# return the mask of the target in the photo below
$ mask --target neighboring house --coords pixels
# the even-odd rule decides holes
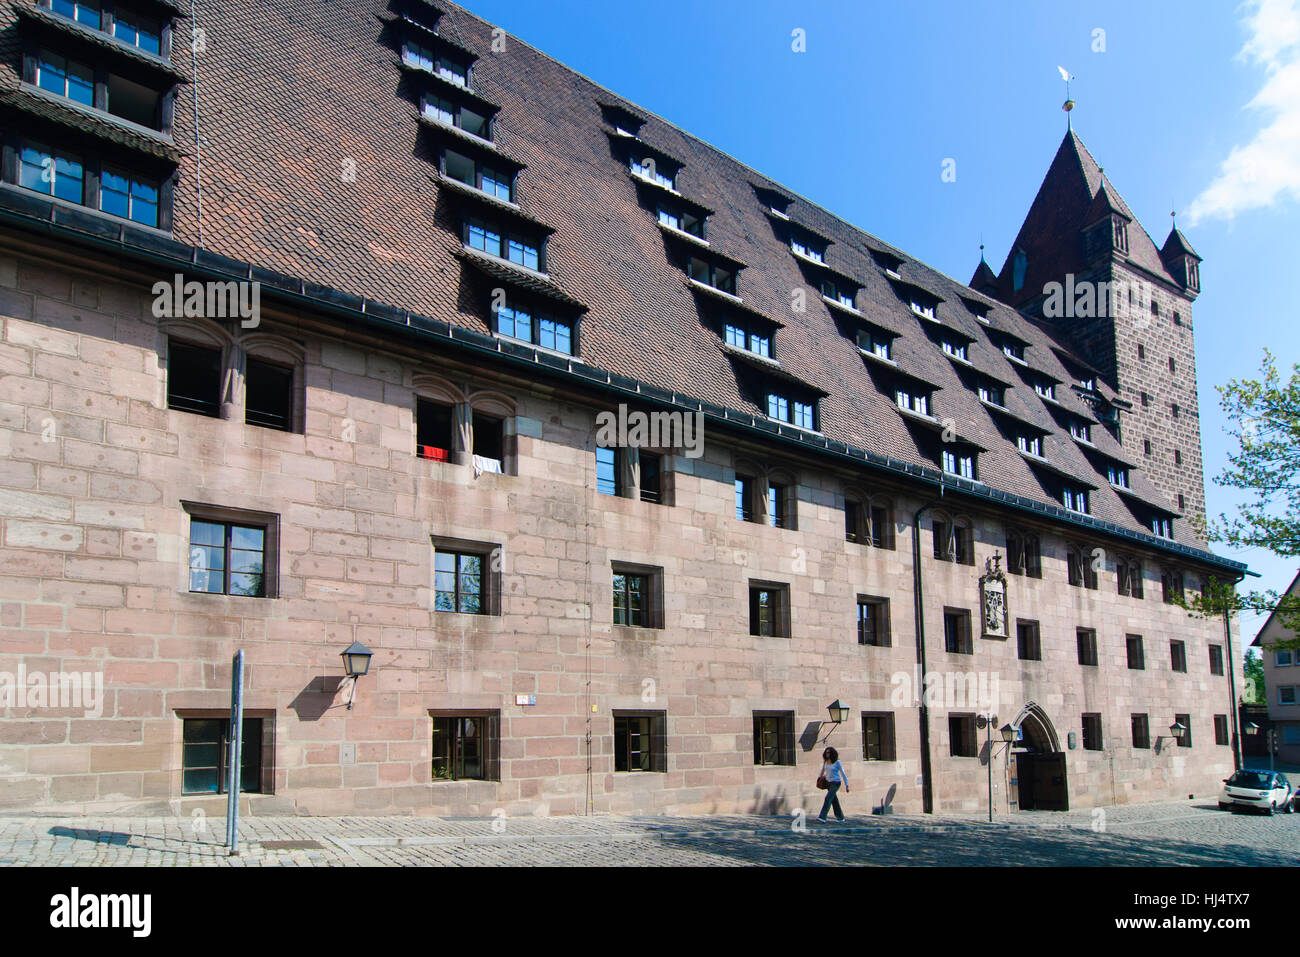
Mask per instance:
[[[1261,648],[1264,666],[1268,718],[1277,731],[1278,760],[1283,763],[1300,763],[1300,649],[1276,647],[1279,642],[1296,640],[1295,630],[1285,627],[1275,611],[1265,623],[1251,646]],[[1287,595],[1300,596],[1300,572],[1286,591]]]

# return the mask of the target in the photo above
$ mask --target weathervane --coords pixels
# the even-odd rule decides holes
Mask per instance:
[[[1058,70],[1062,79],[1065,83],[1066,87],[1066,99],[1061,107],[1067,114],[1067,129],[1071,129],[1071,119],[1069,114],[1073,109],[1075,105],[1075,101],[1070,97],[1070,90],[1069,86],[1070,82],[1074,77],[1063,67],[1058,65]]]

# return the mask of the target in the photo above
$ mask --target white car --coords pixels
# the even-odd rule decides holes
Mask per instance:
[[[1289,813],[1293,813],[1295,792],[1284,774],[1265,770],[1239,770],[1225,780],[1219,799],[1219,808],[1223,810],[1243,808],[1249,808],[1263,811],[1271,815],[1280,810]]]

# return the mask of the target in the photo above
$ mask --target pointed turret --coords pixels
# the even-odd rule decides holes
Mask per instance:
[[[986,295],[997,297],[998,278],[985,259],[983,252],[983,247],[981,243],[981,252],[980,261],[968,285],[973,289]]]
[[[1188,297],[1194,299],[1199,293],[1199,263],[1203,260],[1192,248],[1183,234],[1174,225],[1159,254],[1166,269],[1180,284]]]

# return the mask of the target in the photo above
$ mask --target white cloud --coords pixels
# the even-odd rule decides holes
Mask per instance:
[[[1265,124],[1248,144],[1233,147],[1212,183],[1193,201],[1186,214],[1189,224],[1212,218],[1233,218],[1238,212],[1271,205],[1279,200],[1300,200],[1300,0],[1251,0],[1242,7],[1247,11],[1245,22],[1249,36],[1238,56],[1263,66],[1267,75],[1263,87],[1246,106],[1266,117]]]

